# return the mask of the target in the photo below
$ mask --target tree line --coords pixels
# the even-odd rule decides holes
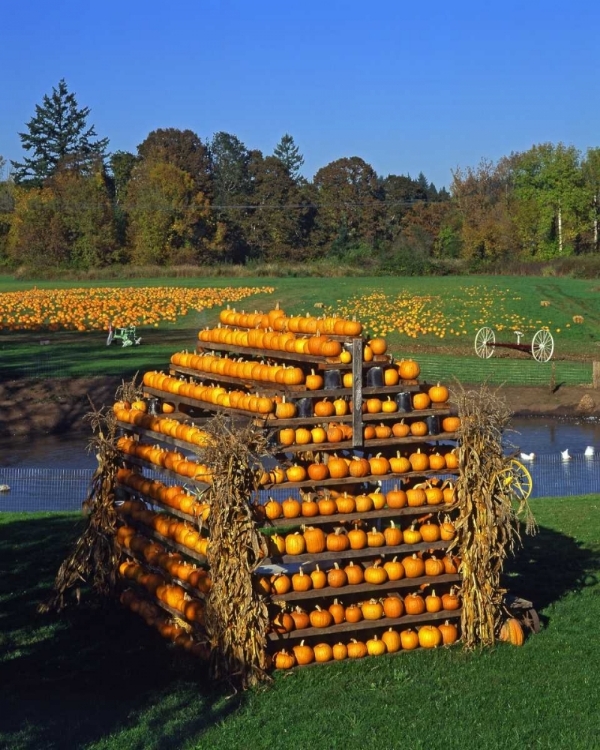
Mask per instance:
[[[152,265],[194,265],[259,262],[280,264],[343,259],[393,273],[421,273],[432,263],[464,259],[481,263],[551,258],[598,251],[600,149],[590,147],[585,154],[565,144],[539,144],[524,152],[454,171],[449,192],[430,183],[424,175],[380,175],[358,155],[338,159],[319,169],[311,181],[300,174],[304,159],[292,136],[285,133],[271,155],[247,147],[236,135],[220,131],[204,141],[192,131],[168,128],[151,131],[135,152],[108,152],[109,138],[99,138],[89,121],[90,108],[80,106],[63,79],[41,102],[20,136],[25,158],[8,166],[0,156],[0,264],[9,267],[90,269],[119,264]]]

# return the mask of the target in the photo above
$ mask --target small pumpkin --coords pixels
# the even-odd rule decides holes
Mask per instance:
[[[391,595],[382,600],[382,604],[385,617],[392,618],[401,617],[404,613],[404,606],[403,601],[400,596]]]
[[[347,646],[347,652],[348,658],[355,659],[366,657],[368,653],[366,645],[362,642],[352,638],[350,642]]]
[[[449,392],[447,386],[441,385],[438,381],[437,385],[433,386],[429,388],[428,395],[432,403],[438,404],[442,404],[449,400]]]
[[[366,643],[368,655],[375,656],[385,654],[387,651],[387,647],[385,641],[378,639],[377,635],[375,635],[370,639]]]
[[[356,604],[352,604],[345,608],[345,618],[346,622],[351,623],[356,623],[362,620],[363,616],[362,611],[360,606]]]
[[[319,568],[319,565],[317,564],[314,570],[310,574],[314,590],[315,589],[321,589],[326,587],[327,583],[327,573]]]
[[[442,635],[442,641],[444,645],[451,645],[458,640],[458,629],[456,625],[452,623],[447,619],[444,623],[439,625],[438,628]]]
[[[293,651],[298,665],[306,665],[312,663],[314,660],[314,652],[311,646],[305,644],[303,640],[298,644],[293,647]]]
[[[310,625],[315,628],[325,628],[330,626],[333,621],[333,615],[327,610],[323,610],[318,604],[314,610],[309,613]]]
[[[387,574],[390,581],[400,580],[405,577],[405,571],[402,562],[398,560],[396,555],[392,560],[385,562],[383,566]]]
[[[388,653],[394,653],[400,650],[402,646],[399,632],[389,628],[388,630],[381,634],[381,640],[385,643]]]
[[[334,624],[340,624],[344,621],[345,617],[345,608],[336,598],[333,602],[329,607],[328,610],[332,616]]]
[[[503,624],[500,631],[499,638],[502,641],[511,643],[512,645],[519,646],[523,645],[525,637],[524,636],[524,632],[520,622],[516,618],[510,617]]]
[[[345,586],[348,582],[347,576],[344,570],[339,568],[338,562],[334,562],[334,567],[329,570],[327,574],[327,581],[330,586],[336,588],[340,587]]]
[[[408,360],[403,360],[398,363],[398,370],[400,378],[404,380],[413,380],[419,377],[420,371],[420,367],[416,361],[412,359],[406,359]]]
[[[333,659],[333,650],[330,644],[326,643],[320,643],[315,645],[313,649],[315,660],[316,662],[321,663],[327,662]]]
[[[305,544],[307,553],[316,554],[323,552],[326,548],[326,538],[325,534],[321,528],[311,526],[304,528],[303,537]]]
[[[433,589],[429,595],[425,597],[425,604],[427,612],[434,613],[441,611],[443,607],[443,605],[441,596],[437,595]]]
[[[349,585],[354,585],[361,584],[364,580],[364,571],[361,565],[356,564],[352,561],[347,565],[345,566],[344,571],[347,577],[347,581]]]
[[[405,572],[407,578],[415,578],[423,576],[425,572],[425,564],[421,558],[414,552],[413,555],[405,558],[402,562]]]
[[[388,580],[388,575],[385,568],[381,567],[379,562],[377,561],[372,565],[367,567],[364,572],[364,578],[366,582],[378,585],[384,583]]]
[[[376,620],[381,619],[384,615],[384,609],[382,603],[375,599],[371,599],[361,605],[361,609],[362,613],[364,619],[369,620]]]
[[[305,574],[302,567],[300,567],[298,572],[292,575],[292,587],[294,591],[304,592],[309,590],[313,588],[313,583],[310,575]]]
[[[394,521],[392,520],[387,528],[383,532],[385,540],[385,544],[389,546],[396,546],[401,544],[403,540],[403,535],[401,529],[395,525]]]
[[[298,555],[303,554],[306,550],[306,545],[305,538],[298,532],[286,535],[285,540],[285,550],[287,555]]]
[[[342,527],[336,527],[332,533],[327,534],[326,541],[326,546],[328,551],[337,552],[347,550],[350,546],[350,542],[348,536]]]
[[[436,626],[432,625],[426,625],[419,628],[418,635],[419,645],[424,648],[435,648],[442,644],[442,634]]]
[[[276,652],[273,657],[273,664],[276,669],[280,669],[284,670],[293,668],[296,664],[296,659],[294,655],[289,653],[284,648],[283,650]]]
[[[425,601],[421,595],[416,592],[413,592],[404,597],[404,607],[407,615],[418,615],[423,614],[426,610]]]
[[[400,632],[400,638],[402,649],[407,650],[413,650],[419,647],[419,640],[417,632],[411,629],[407,629]]]
[[[310,624],[310,621],[308,613],[300,607],[298,605],[290,614],[295,624],[295,629],[298,630],[308,628]]]

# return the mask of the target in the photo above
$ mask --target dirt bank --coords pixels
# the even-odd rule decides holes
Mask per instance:
[[[47,434],[69,431],[90,431],[84,417],[90,410],[90,398],[96,407],[113,403],[115,392],[122,380],[117,377],[95,377],[91,378],[6,381],[0,384],[0,436]],[[532,387],[520,388],[506,387],[500,391],[516,416],[526,416],[543,415],[561,417],[594,416],[600,418],[600,391],[589,388],[560,388],[554,393],[543,387]]]

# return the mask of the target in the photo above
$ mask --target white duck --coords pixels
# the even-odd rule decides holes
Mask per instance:
[[[536,454],[534,452],[528,453],[521,452],[520,455],[521,460],[524,461],[529,462],[534,460]]]
[[[562,451],[561,450],[561,454],[562,460],[567,460],[571,459],[571,455],[569,453],[568,447],[566,450]]]
[[[593,446],[587,446],[583,454],[587,457],[593,457],[595,453],[595,450]]]
[[[10,486],[7,484],[0,484],[0,492],[6,492],[10,491]]]

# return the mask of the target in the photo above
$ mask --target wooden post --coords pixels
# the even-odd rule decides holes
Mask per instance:
[[[600,389],[600,361],[593,361],[592,380],[592,387],[595,389]]]
[[[353,410],[352,417],[353,439],[352,447],[363,447],[362,395],[363,340],[359,337],[352,340],[352,365],[353,383],[352,390]]]

